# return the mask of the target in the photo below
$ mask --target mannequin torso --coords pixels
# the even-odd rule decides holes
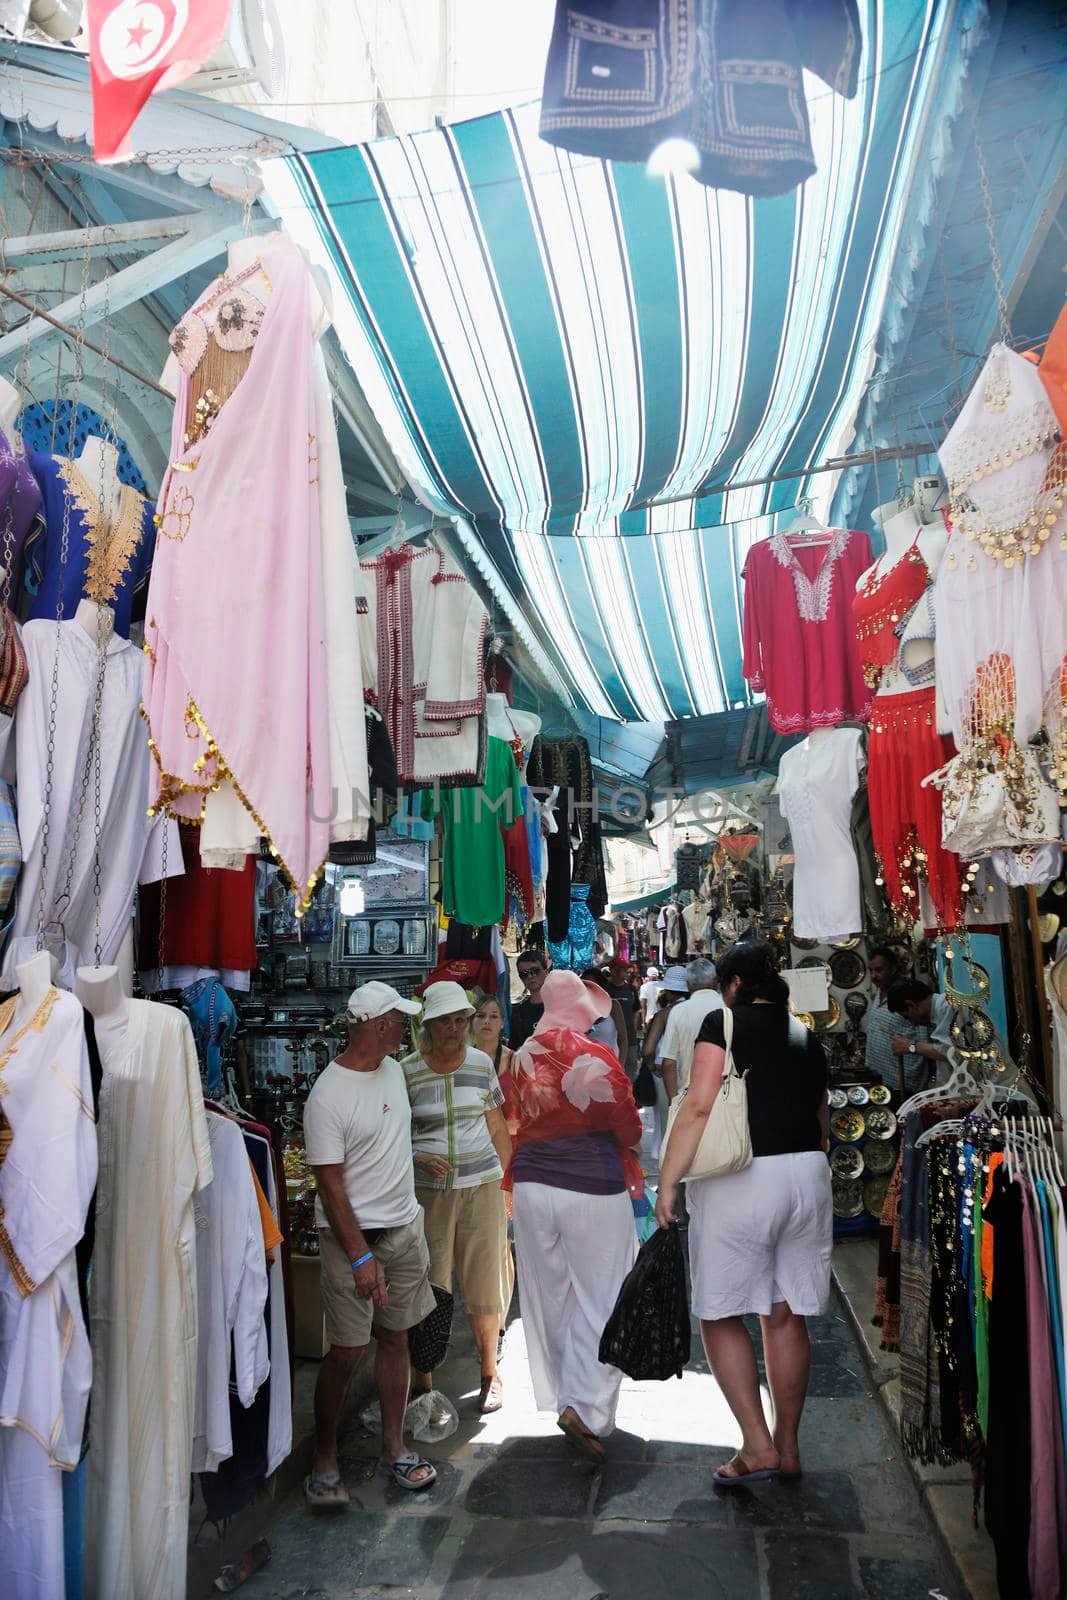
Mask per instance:
[[[10,435],[21,408],[21,399],[18,390],[4,378],[0,377],[0,426],[6,434]]]
[[[16,978],[20,992],[20,999],[16,1011],[15,1022],[19,1027],[35,1012],[54,982],[58,968],[56,960],[46,950],[39,951],[27,961],[16,968]]]
[[[523,757],[516,752],[516,760],[519,770],[520,782],[525,782],[527,761],[533,744],[541,729],[542,719],[536,714],[511,708],[503,694],[488,692],[485,697],[486,715],[486,731],[489,736],[499,738],[514,748],[516,740],[522,741]]]
[[[878,508],[873,519],[881,528],[886,544],[886,551],[861,577],[857,585],[858,593],[873,581],[884,578],[915,549],[925,563],[930,584],[934,580],[947,544],[947,532],[936,504],[941,494],[933,495],[933,488],[940,490],[940,479],[916,478],[914,504],[898,510],[897,502],[890,502]],[[877,691],[878,697],[910,692],[915,686],[901,670],[899,654],[883,668]],[[903,646],[907,666],[913,674],[934,658],[933,640],[916,640]]]
[[[96,1042],[103,1062],[113,1059],[125,1036],[129,1013],[130,1002],[123,991],[118,968],[114,966],[88,967],[84,966],[77,969],[75,984],[75,995],[93,1017]]]

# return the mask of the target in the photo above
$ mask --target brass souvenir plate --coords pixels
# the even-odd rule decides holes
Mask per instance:
[[[859,1148],[853,1145],[838,1145],[830,1154],[830,1165],[834,1177],[840,1179],[859,1178],[863,1172],[865,1164],[863,1154]]]
[[[865,1128],[865,1119],[862,1112],[852,1109],[837,1111],[830,1119],[830,1131],[836,1141],[848,1143],[856,1142],[864,1136]]]
[[[893,1111],[886,1107],[876,1107],[867,1111],[866,1120],[866,1131],[870,1137],[879,1140],[891,1140],[897,1129],[897,1119]]]
[[[843,1218],[854,1218],[860,1215],[864,1208],[864,1190],[862,1180],[858,1178],[843,1179],[833,1178],[832,1183],[832,1202],[834,1215]]]
[[[813,1031],[818,1033],[830,1031],[839,1023],[841,1015],[841,1008],[837,998],[831,995],[829,1008],[811,1014]]]
[[[864,1146],[864,1159],[867,1172],[874,1176],[883,1176],[889,1174],[895,1165],[897,1157],[897,1152],[892,1143],[878,1140],[872,1140]]]
[[[848,1103],[848,1097],[845,1090],[836,1088],[829,1091],[829,1103],[831,1107],[836,1110],[845,1108]]]
[[[891,1098],[891,1091],[885,1084],[877,1084],[872,1086],[869,1091],[869,1100],[871,1104],[879,1106],[889,1105]]]
[[[848,990],[856,988],[863,980],[866,970],[864,959],[853,949],[835,949],[828,960],[833,984],[837,989]]]
[[[848,1097],[849,1103],[855,1106],[862,1106],[867,1104],[870,1097],[868,1088],[864,1085],[854,1085],[848,1091]]]
[[[884,1207],[889,1181],[887,1177],[875,1177],[867,1182],[864,1186],[864,1207],[873,1218],[880,1219]]]

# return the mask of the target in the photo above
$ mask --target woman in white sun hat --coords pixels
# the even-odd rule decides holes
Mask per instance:
[[[511,1141],[502,1110],[504,1099],[491,1057],[470,1044],[469,1027],[475,1009],[459,983],[439,980],[426,988],[418,1051],[402,1061],[411,1107],[416,1194],[423,1208],[432,1282],[451,1291],[455,1271],[481,1362],[480,1408],[483,1414],[501,1409],[502,1389],[497,1363],[498,1335],[509,1297],[505,1268],[507,1221],[501,1181],[511,1157]],[[420,1387],[432,1388],[431,1374],[420,1374]]]

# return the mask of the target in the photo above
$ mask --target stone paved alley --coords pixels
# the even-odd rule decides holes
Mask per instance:
[[[239,1591],[248,1600],[355,1600],[377,1595],[426,1600],[654,1600],[677,1595],[710,1600],[963,1600],[872,1387],[843,1309],[835,1299],[827,1316],[812,1324],[814,1364],[802,1435],[805,1477],[797,1484],[771,1483],[725,1495],[712,1487],[711,1474],[739,1440],[694,1334],[694,1360],[681,1381],[624,1385],[618,1425],[603,1470],[577,1461],[551,1418],[534,1411],[519,1317],[510,1329],[503,1367],[506,1403],[502,1413],[483,1419],[475,1413],[478,1371],[460,1314],[451,1356],[438,1381],[460,1410],[460,1429],[442,1445],[421,1447],[438,1465],[439,1483],[423,1497],[405,1493],[376,1473],[375,1443],[354,1420],[343,1443],[342,1470],[353,1500],[347,1512],[309,1513],[297,1493],[276,1506],[263,1505],[243,1546],[265,1534],[273,1550],[271,1562]],[[209,1581],[193,1582],[192,1600],[211,1593]]]

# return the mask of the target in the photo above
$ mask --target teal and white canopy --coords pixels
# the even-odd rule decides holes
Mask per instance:
[[[473,561],[525,619],[580,703],[599,714],[638,721],[706,714],[749,703],[740,668],[740,570],[751,542],[772,530],[776,516],[808,491],[828,516],[837,479],[827,474],[748,489],[736,486],[846,454],[875,361],[886,362],[931,203],[981,6],[974,0],[866,0],[859,94],[845,102],[814,79],[807,80],[817,174],[792,196],[755,202],[681,178],[652,178],[640,167],[569,156],[538,140],[536,104],[424,133],[292,157],[268,167],[267,186],[284,222],[334,278],[336,327],[358,380],[411,484],[430,507],[454,520]]]

